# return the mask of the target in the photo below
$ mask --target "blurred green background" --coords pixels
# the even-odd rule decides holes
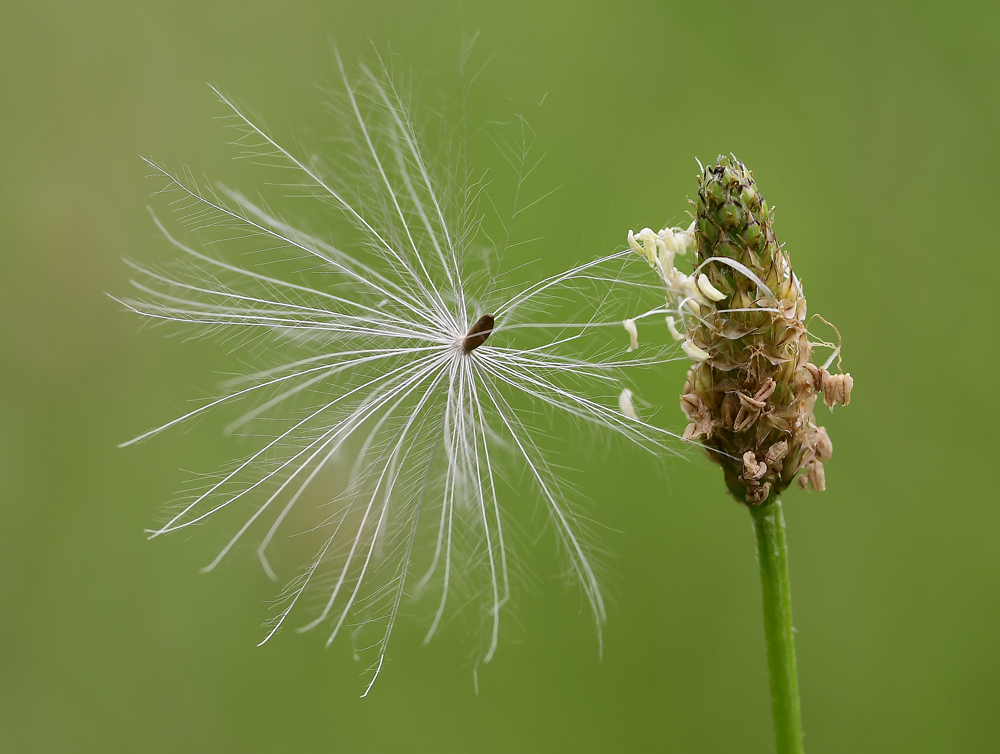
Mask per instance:
[[[526,115],[546,156],[535,185],[563,186],[536,211],[534,221],[567,261],[620,248],[627,229],[679,220],[694,189],[695,162],[732,150],[753,169],[814,310],[839,325],[856,390],[850,409],[819,413],[835,444],[826,493],[785,495],[807,751],[811,753],[997,751],[1000,729],[1000,510],[995,493],[997,209],[1000,204],[1000,7],[995,3],[708,3],[242,2],[7,3],[0,34],[0,752],[535,751],[769,752],[772,738],[757,577],[749,516],[723,494],[719,472],[698,459],[661,464],[637,451],[617,450],[576,477],[594,499],[613,576],[603,661],[578,593],[563,586],[551,547],[530,554],[537,582],[519,592],[515,628],[480,676],[477,696],[459,630],[421,649],[421,626],[402,620],[387,671],[364,701],[346,645],[324,651],[319,637],[288,632],[257,650],[272,587],[249,556],[236,557],[210,576],[197,573],[216,551],[217,538],[197,534],[147,542],[142,533],[191,470],[213,470],[233,449],[208,433],[176,434],[121,452],[115,445],[162,421],[217,385],[218,349],[144,329],[103,295],[127,290],[126,255],[140,260],[162,246],[144,208],[152,191],[140,154],[230,180],[237,175],[207,80],[252,106],[278,134],[323,133],[317,84],[335,75],[327,40],[334,37],[348,62],[389,47],[414,71],[423,93],[453,95],[462,35],[479,31],[478,57],[490,61],[475,89],[473,116],[492,117],[495,105]],[[685,369],[664,368],[664,417],[681,424],[674,398]]]

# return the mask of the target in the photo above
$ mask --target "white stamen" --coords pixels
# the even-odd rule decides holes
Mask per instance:
[[[720,301],[726,298],[726,295],[717,290],[712,284],[707,276],[703,273],[697,277],[697,285],[701,292],[709,299],[716,302]]]
[[[635,351],[638,347],[638,336],[636,324],[634,319],[624,319],[623,324],[624,328],[629,335],[630,341],[628,352]]]
[[[701,290],[694,275],[685,277],[685,294],[699,304],[703,304],[707,306],[710,303],[708,299]]]
[[[636,237],[642,243],[643,255],[647,260],[651,267],[655,266],[657,258],[657,244],[658,238],[656,233],[647,227],[642,229]]]
[[[645,257],[644,251],[637,241],[635,237],[634,232],[630,229],[627,236],[629,245],[635,252],[641,256]]]
[[[693,361],[697,363],[705,361],[710,358],[710,354],[705,351],[693,343],[692,339],[687,339],[682,344],[682,349]]]
[[[631,249],[640,256],[644,258],[651,267],[655,267],[657,262],[656,247],[656,235],[649,228],[645,228],[635,235],[631,229],[628,233],[628,242]]]
[[[675,318],[669,314],[666,318],[666,323],[671,336],[674,340],[679,342],[685,340],[685,335],[680,332],[677,328]]]
[[[634,420],[638,420],[638,418],[632,398],[632,391],[625,387],[619,395],[619,407],[622,414]]]

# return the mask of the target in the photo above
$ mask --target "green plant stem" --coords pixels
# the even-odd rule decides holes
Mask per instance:
[[[777,754],[803,754],[800,704],[796,668],[784,520],[780,500],[774,498],[763,505],[750,507],[756,538],[762,589],[764,622]]]

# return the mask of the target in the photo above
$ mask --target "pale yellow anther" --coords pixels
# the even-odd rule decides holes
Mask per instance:
[[[638,420],[632,397],[632,391],[625,387],[619,395],[619,404],[620,412],[627,417],[634,420]]]
[[[656,243],[657,238],[655,233],[649,228],[644,228],[637,235],[630,229],[628,233],[628,241],[630,248],[645,259],[651,267],[655,267],[657,262]]]
[[[687,276],[675,268],[665,268],[664,272],[663,279],[670,293],[676,296],[683,296],[687,289]]]
[[[629,246],[634,251],[641,256],[645,257],[644,251],[636,239],[633,231],[630,229],[627,236]]]
[[[678,230],[675,234],[675,241],[677,248],[677,254],[685,255],[688,249],[695,245],[695,223],[693,220],[691,224],[685,231]]]
[[[695,362],[702,362],[708,360],[711,355],[693,343],[690,339],[686,339],[682,344],[682,350]]]
[[[662,238],[657,238],[656,243],[659,262],[661,267],[664,272],[673,268],[675,254],[675,250]]]
[[[671,336],[674,340],[679,342],[685,340],[685,335],[680,332],[677,328],[674,316],[667,315],[666,319],[666,323]]]
[[[630,338],[630,344],[627,352],[635,351],[638,347],[638,336],[636,324],[634,319],[625,319],[623,322],[623,326]]]
[[[693,313],[700,316],[701,310],[700,303],[708,304],[707,300],[698,288],[695,280],[673,267],[664,271],[663,278],[669,293],[667,298],[669,303],[672,298],[683,300],[683,304]]]
[[[708,299],[703,293],[699,287],[698,282],[694,276],[687,276],[685,279],[685,292],[688,297],[699,304],[707,305],[710,303]]]
[[[677,236],[673,228],[665,228],[658,233],[658,242],[666,249],[677,254],[679,246]]]
[[[657,257],[657,243],[658,239],[657,234],[648,227],[643,229],[635,236],[637,240],[641,242],[644,251],[644,255],[651,267],[656,265]]]
[[[659,232],[658,237],[664,248],[676,254],[684,255],[687,251],[695,242],[694,231],[695,224],[693,222],[686,231],[678,228],[667,227]]]
[[[695,235],[696,221],[693,220],[684,233],[684,249],[680,252],[682,255],[686,253],[687,249],[693,247],[695,244]]]
[[[697,281],[697,285],[699,289],[704,296],[712,301],[717,302],[726,298],[726,295],[717,290],[712,284],[706,274],[699,274]]]

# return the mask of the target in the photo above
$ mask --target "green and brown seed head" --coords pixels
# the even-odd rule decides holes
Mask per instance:
[[[810,362],[812,347],[806,331],[806,301],[785,250],[777,243],[773,230],[774,209],[761,197],[750,171],[735,158],[720,157],[717,165],[703,169],[696,203],[695,262],[724,299],[688,303],[687,340],[698,348],[684,350],[708,356],[691,367],[680,403],[690,422],[684,438],[700,441],[723,470],[728,488],[737,499],[754,506],[783,491],[801,470],[800,485],[822,490],[825,486],[823,465],[833,449],[825,429],[817,426],[813,410],[818,394],[823,392],[828,405],[849,403],[853,382],[849,374],[832,375]]]

